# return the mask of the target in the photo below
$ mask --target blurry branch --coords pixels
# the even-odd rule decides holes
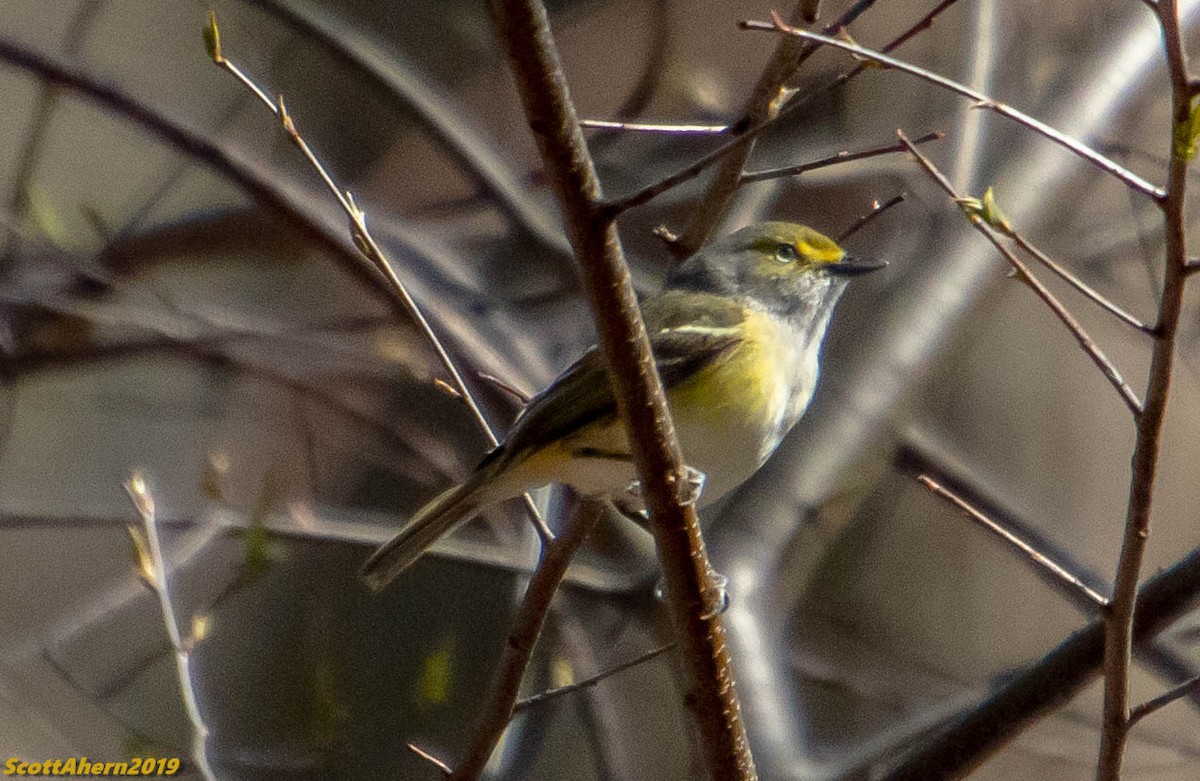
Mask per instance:
[[[1200,694],[1200,676],[1196,676],[1176,686],[1164,693],[1132,709],[1128,719],[1128,727],[1131,728],[1144,718],[1183,697]]]
[[[514,714],[530,707],[539,706],[565,695],[581,691],[594,686],[605,680],[629,669],[646,663],[674,649],[677,645],[673,642],[659,646],[636,657],[597,674],[573,683],[545,691],[522,699],[516,702],[513,707]]]
[[[856,233],[872,221],[880,216],[885,212],[905,201],[907,196],[901,192],[885,202],[873,201],[871,210],[860,216],[840,234],[835,239],[837,243],[842,244],[851,236]]]
[[[385,90],[400,104],[408,108],[432,138],[482,190],[491,196],[502,211],[543,245],[560,253],[564,251],[559,228],[553,214],[533,198],[508,163],[495,154],[496,144],[481,134],[461,112],[456,110],[454,101],[431,87],[432,80],[405,61],[397,50],[382,51],[376,43],[344,21],[344,16],[331,7],[285,0],[250,0],[251,4],[257,6],[307,37],[318,42],[338,58]]]
[[[1186,191],[1189,162],[1196,153],[1197,120],[1176,0],[1160,0],[1153,6],[1163,33],[1164,52],[1171,88],[1172,124],[1166,193],[1158,200],[1162,209],[1165,245],[1163,278],[1143,414],[1137,420],[1126,522],[1105,634],[1103,719],[1097,781],[1119,781],[1131,721],[1129,691],[1139,578],[1150,530],[1152,501],[1176,351],[1176,337],[1182,313],[1188,261],[1186,238]]]
[[[975,101],[973,108],[987,109],[1010,119],[1059,145],[1116,178],[1130,188],[1160,202],[1166,196],[1165,191],[1142,178],[1092,148],[1036,119],[969,87],[927,70],[893,58],[883,53],[835,38],[810,32],[787,25],[776,13],[771,23],[756,21],[746,21],[741,24],[747,30],[772,31],[840,49],[858,58],[910,74],[946,90]]]
[[[743,173],[738,183],[739,186],[755,182],[784,177],[796,176],[810,171],[859,160],[906,151],[906,147],[901,142],[888,145],[852,152],[843,150],[827,157],[806,163],[767,170]],[[916,145],[943,139],[944,135],[940,130],[920,136],[911,142]]]
[[[13,178],[6,221],[16,226],[21,225],[29,209],[30,188],[36,170],[41,160],[42,149],[46,141],[50,121],[57,108],[61,85],[53,82],[43,82],[39,87],[36,106],[32,120],[26,132],[26,142],[17,157],[18,163]],[[76,58],[84,38],[102,4],[99,0],[87,0],[75,13],[65,33],[61,47],[66,58]],[[0,267],[11,268],[22,237],[17,231],[7,233],[0,254]]]
[[[530,580],[503,647],[498,665],[491,682],[491,689],[481,707],[466,756],[450,777],[454,779],[475,779],[481,774],[513,716],[522,679],[545,622],[551,602],[573,558],[603,513],[603,504],[588,501],[574,514],[558,537],[545,546],[543,556]]]
[[[881,781],[924,781],[962,777],[1040,718],[1066,705],[1098,676],[1104,657],[1105,621],[1100,619],[1074,634],[1035,664],[1011,678],[983,703],[955,720],[950,726],[915,748],[890,771],[880,776]],[[1200,549],[1196,549],[1176,564],[1148,580],[1138,593],[1133,638],[1134,645],[1146,643],[1191,609],[1200,597]]]
[[[258,203],[273,210],[320,247],[330,252],[352,273],[362,280],[375,292],[381,289],[382,277],[366,263],[358,253],[350,250],[342,236],[319,219],[302,200],[271,179],[268,171],[250,164],[181,123],[169,118],[161,111],[108,84],[99,82],[85,71],[67,66],[12,41],[0,37],[0,61],[29,72],[41,79],[76,91],[114,113],[130,120],[171,146],[172,150],[189,156],[205,164],[240,187]],[[386,289],[389,300],[398,303],[395,292],[390,287]]]
[[[730,154],[743,154],[739,151],[779,120],[796,112],[808,105],[820,95],[840,87],[867,69],[865,64],[860,64],[847,72],[839,75],[819,91],[791,99],[779,110],[777,115],[758,124],[741,128],[735,125],[731,130],[735,137],[671,175],[645,186],[630,194],[607,202],[607,211],[614,216],[618,216],[625,211],[646,204],[666,192],[699,176],[715,163]],[[883,48],[883,51],[890,51],[906,42],[919,32],[930,27],[934,19],[954,4],[958,0],[944,0],[938,6]],[[836,24],[843,26],[848,23],[849,14],[860,9],[856,4]],[[837,30],[832,24],[829,29]],[[670,240],[678,242],[678,237]]]
[[[687,475],[615,225],[615,215],[603,201],[598,180],[561,67],[544,7],[535,0],[493,0],[489,5],[496,31],[508,58],[528,122],[540,152],[545,173],[558,197],[597,327],[599,345],[637,469],[664,580],[667,606],[689,681],[687,700],[699,730],[702,753],[709,776],[718,779],[753,779],[756,775],[740,710],[719,610],[714,610],[716,595]]]
[[[389,260],[366,227],[366,213],[355,203],[351,194],[338,186],[298,131],[281,96],[274,101],[222,53],[215,13],[211,11],[204,31],[206,48],[214,64],[228,72],[258,97],[263,104],[278,117],[285,133],[313,168],[349,219],[351,236],[357,249],[386,277],[405,309],[436,353],[440,362],[451,377],[453,387],[492,447],[500,443],[449,354],[422,311],[410,294]],[[530,497],[526,494],[524,499],[532,524],[544,542],[554,538]]]
[[[921,474],[916,479],[932,492],[966,514],[973,521],[1005,542],[1011,547],[1022,554],[1035,565],[1059,580],[1069,588],[1075,590],[1083,600],[1091,602],[1097,608],[1104,609],[1108,603],[1107,599],[1088,586],[1078,577],[1024,540],[989,517],[954,492],[938,483],[927,475]]]
[[[1120,373],[1077,320],[1062,303],[998,237],[1003,231],[992,226],[1007,222],[986,195],[983,200],[966,198],[957,193],[953,186],[928,158],[922,155],[902,131],[897,130],[898,136],[928,175],[963,209],[974,228],[987,238],[1013,268],[1019,280],[1023,282],[1041,299],[1072,335],[1082,349],[1118,393],[1136,420],[1141,418],[1143,409],[1142,404]]]
[[[731,151],[717,166],[702,198],[693,210],[691,219],[676,242],[668,246],[677,257],[688,257],[702,246],[716,227],[738,187],[743,175],[743,170],[754,149],[754,137],[746,134],[747,141]],[[732,132],[736,135],[776,119],[790,94],[786,87],[788,81],[799,66],[818,48],[791,38],[785,38],[778,43],[771,58],[760,75],[738,119],[732,123]],[[841,18],[825,28],[827,32],[833,33],[851,23],[874,4],[875,0],[858,0]],[[813,21],[815,4],[801,0],[791,14],[795,21]]]
[[[208,730],[199,709],[198,701],[191,674],[191,654],[197,639],[203,637],[205,630],[198,627],[199,615],[193,620],[187,638],[183,634],[170,591],[169,576],[155,519],[155,504],[143,475],[135,471],[124,486],[143,524],[144,537],[131,531],[143,579],[157,595],[166,629],[175,658],[177,675],[183,703],[193,734],[190,756],[205,779],[215,781],[216,777],[208,763],[207,750]]]

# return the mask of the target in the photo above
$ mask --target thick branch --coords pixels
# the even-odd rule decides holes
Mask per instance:
[[[1179,22],[1176,0],[1162,0],[1155,6],[1164,34],[1164,46],[1172,88],[1172,121],[1171,152],[1165,197],[1161,201],[1164,215],[1165,255],[1164,283],[1159,308],[1143,415],[1138,420],[1125,528],[1105,635],[1105,687],[1100,756],[1097,774],[1098,781],[1118,781],[1130,726],[1129,685],[1137,588],[1150,528],[1151,506],[1174,363],[1176,335],[1180,321],[1187,266],[1185,201],[1188,166],[1188,153],[1178,142],[1178,128],[1191,126],[1191,92]]]
[[[709,567],[694,507],[687,503],[688,483],[669,413],[614,222],[603,204],[599,183],[566,85],[543,6],[535,0],[492,0],[488,5],[514,75],[529,124],[539,148],[547,176],[561,204],[570,241],[575,252],[597,326],[598,340],[641,482],[663,572],[668,607],[690,682],[688,700],[699,727],[708,774],[717,779],[748,779],[756,777],[738,705],[719,612],[711,609]]]
[[[904,758],[882,781],[921,781],[961,778],[1039,719],[1065,705],[1094,680],[1100,671],[1104,652],[1104,623],[1098,620],[1073,635],[1031,667],[1012,678],[992,696]],[[1148,581],[1138,595],[1133,641],[1136,646],[1149,641],[1190,610],[1200,596],[1200,549],[1196,549],[1177,564]]]

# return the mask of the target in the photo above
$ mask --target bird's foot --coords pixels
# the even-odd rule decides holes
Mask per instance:
[[[701,496],[706,480],[706,474],[690,466],[684,465],[684,480],[679,489],[680,500],[683,505],[695,505]]]
[[[725,612],[728,608],[730,603],[728,588],[729,578],[710,568],[708,572],[708,583],[704,591],[704,597],[708,608],[700,618],[706,621]],[[656,582],[654,592],[655,598],[661,601],[665,600],[665,587],[661,578]]]

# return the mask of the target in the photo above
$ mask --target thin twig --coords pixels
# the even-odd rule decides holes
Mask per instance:
[[[998,231],[977,215],[971,214],[970,218],[971,224],[990,241],[1015,270],[1019,278],[1041,299],[1072,335],[1085,353],[1100,370],[1103,375],[1118,393],[1136,419],[1140,419],[1143,411],[1142,404],[1110,359],[1105,355],[1079,322],[1062,303],[1000,239]],[[957,203],[964,200],[937,167],[915,147],[902,131],[897,130],[898,136],[928,175]]]
[[[987,516],[964,499],[926,475],[918,475],[917,480],[935,494],[948,501],[985,529],[997,536],[1025,556],[1036,565],[1078,593],[1087,601],[1102,609],[1108,605],[1107,598],[1093,590],[1065,568],[1042,553],[1025,541]]]
[[[905,201],[907,196],[901,192],[885,202],[873,201],[871,210],[858,217],[847,229],[837,236],[836,242],[842,244],[851,236],[859,231],[872,221],[880,216],[885,212]]]
[[[648,662],[677,647],[675,642],[667,643],[611,668],[592,676],[573,683],[541,692],[522,699],[515,703],[513,707],[514,715],[527,708],[544,704],[565,695],[592,687],[607,679],[627,670]]]
[[[453,387],[492,447],[497,447],[499,441],[450,355],[419,306],[368,229],[366,223],[367,215],[354,201],[350,192],[340,188],[296,128],[281,96],[273,100],[250,78],[223,54],[221,50],[215,12],[210,11],[206,37],[212,62],[233,76],[256,96],[279,119],[287,137],[300,151],[350,220],[352,238],[356,247],[385,277],[426,340],[433,348],[445,370],[450,374]],[[554,538],[531,497],[526,494],[524,500],[532,525],[544,543]]]
[[[1132,641],[1136,617],[1138,584],[1150,530],[1151,509],[1176,351],[1176,337],[1182,313],[1184,288],[1187,280],[1186,197],[1188,169],[1192,151],[1189,144],[1180,142],[1181,135],[1187,140],[1193,126],[1191,86],[1176,0],[1159,0],[1155,7],[1162,31],[1172,98],[1171,133],[1167,138],[1171,150],[1165,194],[1160,200],[1164,218],[1164,273],[1143,413],[1137,422],[1129,495],[1122,545],[1118,560],[1111,607],[1105,627],[1104,701],[1097,781],[1119,781],[1130,727],[1129,684],[1132,662]]]
[[[453,774],[452,770],[446,763],[427,751],[422,749],[413,743],[407,743],[406,746],[412,753],[436,767],[445,777],[450,778]]]
[[[773,22],[749,21],[741,23],[745,29],[777,32],[840,49],[858,57],[910,74],[944,89],[975,101],[974,107],[987,109],[1006,117],[1050,140],[1116,178],[1135,191],[1160,201],[1166,196],[1165,191],[1079,141],[1032,117],[967,86],[925,69],[891,57],[881,52],[859,46],[840,39],[814,33],[787,25],[778,14],[773,14]]]
[[[572,559],[603,513],[603,504],[588,502],[572,517],[558,537],[544,547],[542,559],[531,577],[524,596],[515,616],[491,683],[491,689],[479,712],[466,755],[450,778],[460,780],[477,778],[487,764],[496,746],[512,718],[522,679],[545,622],[550,603],[562,580]]]
[[[1018,247],[1036,259],[1045,267],[1087,298],[1126,324],[1145,334],[1153,335],[1155,329],[1129,313],[1087,284],[1030,242],[1010,226],[1004,233],[1010,237]]]
[[[526,405],[531,401],[532,397],[529,393],[502,379],[490,373],[484,372],[476,372],[476,376],[480,379],[492,385],[510,396],[522,405]]]
[[[708,774],[716,779],[748,781],[757,777],[738,701],[726,639],[697,514],[674,428],[612,214],[604,203],[599,182],[560,64],[544,6],[536,0],[492,0],[488,6],[520,93],[528,127],[532,128],[546,174],[560,203],[596,326],[599,346],[640,481],[642,497],[650,511],[651,526],[665,586],[666,605],[688,680],[688,704],[699,733],[701,751]]]
[[[731,128],[727,125],[673,124],[632,122],[588,119],[580,119],[580,126],[586,129],[599,130],[615,130],[627,132],[644,133],[668,135],[701,135],[705,136],[722,135],[728,133]]]
[[[208,761],[207,742],[209,732],[200,709],[191,670],[191,656],[194,643],[185,637],[176,613],[170,587],[169,576],[155,518],[155,503],[142,473],[135,472],[125,484],[125,488],[142,522],[145,533],[145,551],[139,550],[148,559],[142,562],[142,573],[158,598],[163,619],[175,659],[177,677],[184,709],[192,729],[192,758],[203,776],[210,781],[217,779]]]
[[[1128,719],[1128,725],[1130,729],[1141,720],[1167,705],[1185,697],[1195,694],[1200,694],[1200,676],[1196,676],[1173,687],[1166,692],[1132,709]]]
[[[845,163],[894,153],[905,152],[907,147],[898,142],[893,144],[852,152],[847,150],[843,150],[827,157],[801,164],[753,172],[744,172],[739,181],[739,186],[755,182],[776,178],[799,175],[810,171]],[[918,145],[942,139],[945,135],[940,131],[935,131],[918,137],[911,142]]]

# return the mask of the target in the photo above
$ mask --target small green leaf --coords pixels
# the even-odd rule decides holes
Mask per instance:
[[[453,680],[453,663],[455,644],[452,636],[444,639],[439,648],[427,654],[423,662],[418,695],[420,704],[443,704],[449,698],[451,685]]]
[[[205,48],[208,55],[213,62],[219,65],[224,61],[221,50],[220,35],[216,19],[215,11],[210,9],[208,14],[207,23],[203,30],[203,35]]]
[[[27,193],[28,214],[38,232],[59,248],[68,248],[69,238],[66,223],[47,191],[37,184],[30,184]]]
[[[993,188],[989,185],[982,198],[968,197],[960,198],[956,200],[960,208],[974,221],[981,221],[1006,234],[1010,234],[1012,230],[1011,223],[996,202]]]

